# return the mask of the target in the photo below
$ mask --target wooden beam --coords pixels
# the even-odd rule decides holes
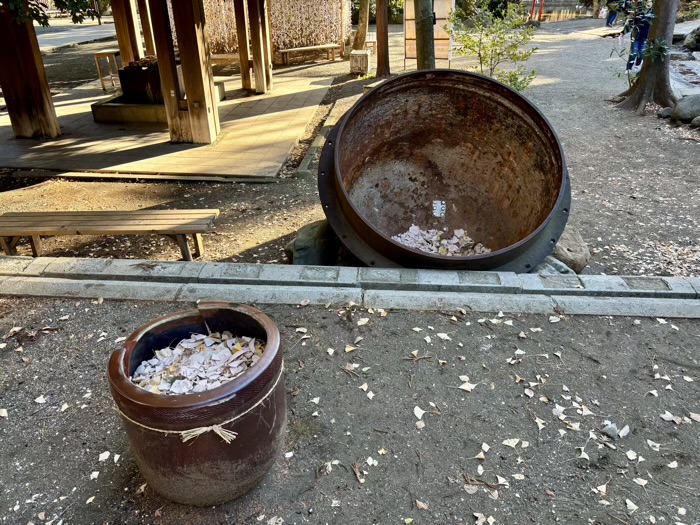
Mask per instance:
[[[173,3],[173,17],[175,24],[180,58],[192,133],[192,143],[210,144],[214,142],[220,131],[219,118],[211,65],[211,60],[205,36],[205,18],[202,0],[179,0]]]
[[[180,102],[184,91],[179,83],[175,58],[173,41],[167,6],[167,0],[149,0],[149,4],[155,45],[159,68],[161,83],[171,140],[173,142],[192,142],[192,131],[188,112],[180,110]]]
[[[261,26],[263,38],[264,62],[266,82],[268,91],[273,90],[272,65],[273,58],[272,53],[270,18],[268,4],[268,0],[259,0],[261,20]]]
[[[249,66],[250,58],[249,39],[248,16],[246,4],[245,0],[234,0],[234,14],[238,41],[239,53],[239,58],[241,73],[242,89],[252,89],[252,83],[251,70]]]
[[[388,35],[388,0],[376,0],[376,19],[377,41],[377,64],[376,77],[390,76],[389,42]]]
[[[143,57],[143,48],[140,33],[135,15],[135,0],[112,0],[112,12],[123,66]]]
[[[253,59],[253,69],[255,80],[255,92],[262,94],[268,92],[267,80],[267,76],[265,72],[265,54],[263,38],[262,21],[259,0],[248,0],[248,7],[250,23],[251,44]]]
[[[0,48],[3,52],[0,56],[0,82],[15,138],[45,137],[52,138],[59,136],[61,132],[52,99],[35,31],[32,22],[17,23],[6,4],[0,7]]]
[[[146,55],[152,56],[156,55],[150,11],[148,0],[137,0],[140,21],[144,39],[146,51]]]

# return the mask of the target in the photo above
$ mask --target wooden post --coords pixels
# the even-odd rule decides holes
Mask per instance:
[[[135,0],[112,0],[112,10],[116,33],[122,60],[122,64],[126,65],[133,61],[138,60],[143,57],[143,48],[139,29],[135,16]]]
[[[255,80],[255,91],[262,94],[268,92],[267,80],[267,76],[265,72],[265,55],[263,39],[262,21],[259,0],[248,0],[248,7],[250,23],[251,43],[253,62],[253,69]]]
[[[273,89],[272,66],[272,59],[271,28],[269,15],[268,2],[267,0],[259,0],[260,4],[261,24],[263,39],[263,46],[265,61],[264,61],[267,90],[269,91]]]
[[[0,47],[3,51],[0,57],[0,83],[12,126],[15,138],[28,138],[40,136],[51,138],[59,136],[61,132],[52,99],[35,31],[31,21],[18,24],[6,4],[0,7]]]
[[[146,54],[151,56],[156,55],[150,11],[147,0],[137,0],[138,4],[139,15],[145,43]]]
[[[390,69],[388,30],[388,4],[387,0],[376,0],[376,7],[377,47],[377,68],[376,77],[388,76],[391,74]]]
[[[179,0],[173,3],[173,16],[178,41],[178,45],[192,133],[192,143],[209,144],[214,142],[220,130],[219,118],[211,64],[211,59],[205,37],[205,19],[202,0]]]
[[[175,58],[173,41],[167,6],[167,0],[149,0],[155,46],[170,135],[172,142],[192,142],[192,131],[188,111],[180,109],[180,102],[186,103],[181,97],[182,89],[179,83]]]
[[[340,56],[345,58],[345,47],[346,41],[344,19],[345,21],[345,15],[344,17],[345,11],[344,9],[345,5],[345,0],[340,0],[340,41],[341,39],[340,46]]]
[[[249,63],[250,59],[248,19],[248,15],[245,0],[234,0],[234,15],[238,40],[239,54],[239,58],[241,73],[242,89],[252,89],[252,81]]]

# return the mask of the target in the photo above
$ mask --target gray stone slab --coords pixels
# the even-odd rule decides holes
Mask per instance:
[[[32,262],[23,270],[22,275],[27,276],[38,276],[42,275],[46,268],[52,263],[61,260],[60,258],[52,257],[39,257],[37,258],[33,258]]]
[[[646,298],[634,297],[556,296],[551,297],[555,304],[559,313],[574,315],[602,315],[648,317],[681,318],[700,318],[700,300],[692,299]]]
[[[695,298],[697,293],[691,284],[684,278],[673,277],[633,276],[635,277],[623,276],[622,278],[628,287],[632,290],[638,291],[642,293],[644,297],[659,297],[682,298]]]
[[[11,256],[0,256],[0,275],[16,275],[20,274],[30,265],[33,260],[31,257]]]
[[[691,285],[696,292],[696,298],[700,299],[700,277],[692,277],[690,278],[685,278],[686,282]]]
[[[238,284],[199,284],[183,285],[176,301],[228,301],[240,303],[281,304],[296,305],[307,299],[311,304],[344,304],[352,301],[358,304],[362,303],[362,293],[360,289],[354,288],[307,286],[309,287],[261,285],[253,286]]]
[[[368,289],[437,291],[474,292],[519,293],[521,286],[516,274],[505,272],[477,272],[442,270],[418,269],[394,269],[372,268],[359,268],[359,281],[362,286]]]
[[[576,275],[550,275],[528,274],[518,274],[518,278],[522,286],[522,293],[527,294],[578,294],[583,292],[584,286]]]
[[[81,280],[69,279],[27,277],[25,278],[8,278],[0,284],[0,295],[12,295],[58,297],[104,298],[113,299],[168,301],[175,300],[182,285],[174,283],[150,283],[146,286],[139,282]]]
[[[106,259],[59,258],[48,264],[42,274],[47,277],[75,278],[80,279],[90,279],[99,278],[102,273],[112,264],[112,260]]]
[[[379,290],[374,289],[365,291],[363,307],[417,310],[452,310],[458,308],[464,308],[471,311],[482,312],[536,313],[550,314],[554,313],[553,303],[548,296],[541,295],[477,293],[440,292],[436,293],[412,291]]]
[[[100,279],[108,280],[129,281],[170,282],[176,283],[197,282],[200,274],[203,270],[205,264],[197,262],[173,261],[131,260],[115,260],[99,275]]]
[[[252,280],[257,280],[262,272],[263,265],[253,264],[239,264],[217,263],[206,263],[199,274],[198,281],[202,283],[248,282]]]

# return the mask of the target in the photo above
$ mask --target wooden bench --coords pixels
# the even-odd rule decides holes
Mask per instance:
[[[288,65],[289,52],[302,52],[320,50],[325,50],[327,54],[327,58],[331,61],[331,54],[332,56],[332,60],[335,60],[335,51],[340,49],[340,44],[324,44],[322,45],[311,46],[303,47],[293,48],[278,50],[282,55],[283,60],[283,64]]]
[[[0,244],[7,255],[16,255],[16,245],[21,237],[29,237],[33,256],[37,257],[42,255],[41,236],[74,235],[163,235],[172,239],[179,245],[184,260],[191,261],[192,257],[187,238],[190,234],[194,242],[194,257],[200,257],[203,253],[202,234],[208,232],[219,213],[218,209],[201,209],[199,210],[150,210],[81,212],[77,211],[45,212],[17,212],[0,215]]]

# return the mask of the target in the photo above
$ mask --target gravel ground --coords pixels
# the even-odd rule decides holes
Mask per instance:
[[[562,140],[571,174],[573,198],[571,224],[578,228],[594,254],[586,273],[688,275],[700,275],[700,247],[697,234],[700,218],[696,169],[700,158],[699,134],[684,128],[674,128],[652,115],[641,117],[615,109],[608,99],[625,89],[625,81],[617,76],[624,63],[609,56],[614,43],[611,39],[593,38],[582,32],[603,24],[597,19],[546,24],[536,33],[535,44],[540,48],[531,61],[539,76],[525,94],[547,115]],[[104,209],[219,207],[222,211],[215,233],[206,237],[206,260],[258,262],[284,262],[283,249],[299,227],[323,217],[314,181],[290,178],[333,105],[340,114],[351,106],[367,81],[353,80],[347,73],[347,61],[291,64],[294,74],[321,78],[336,77],[335,83],[282,170],[282,179],[267,185],[54,181],[40,187],[0,194],[0,211],[60,209],[69,201],[75,210]],[[166,240],[154,238],[77,238],[59,237],[45,241],[46,255],[67,255],[132,258],[177,259],[180,252]],[[392,68],[396,73],[403,67],[400,27],[391,28]],[[463,59],[452,62],[454,68],[464,64]],[[312,174],[318,168],[315,162],[311,166]],[[21,253],[29,254],[26,245]]]
[[[587,317],[563,318],[554,324],[545,316],[521,315],[487,318],[465,313],[370,312],[353,308],[263,306],[281,330],[288,404],[288,429],[285,445],[267,478],[248,495],[230,504],[198,509],[170,503],[144,485],[106,386],[107,360],[120,339],[148,320],[189,305],[81,300],[0,298],[0,411],[0,457],[0,523],[127,524],[411,524],[474,524],[478,512],[500,524],[599,523],[698,523],[700,519],[700,434],[698,430],[700,363],[697,352],[699,321]],[[604,439],[606,420],[630,431],[618,440]],[[661,418],[666,411],[679,418],[678,423]],[[297,328],[308,328],[304,341]],[[346,354],[348,343],[358,347]]]

